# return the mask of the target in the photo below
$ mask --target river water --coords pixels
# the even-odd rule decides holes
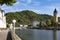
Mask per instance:
[[[54,32],[53,30],[45,30],[33,29],[25,29],[19,30],[21,29],[16,29],[16,33],[18,36],[22,38],[22,40],[54,40],[54,34],[53,36]],[[56,34],[56,39],[59,40],[60,40],[60,31],[58,30],[54,33],[56,33],[55,36]]]

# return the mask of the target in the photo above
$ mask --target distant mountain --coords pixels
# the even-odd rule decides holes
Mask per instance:
[[[5,14],[7,21],[8,24],[12,23],[12,20],[15,19],[17,20],[16,25],[17,26],[19,26],[21,24],[26,24],[31,25],[34,20],[41,21],[46,21],[48,19],[52,19],[52,16],[51,15],[43,14],[38,14],[32,11],[26,10],[19,12],[10,12]]]

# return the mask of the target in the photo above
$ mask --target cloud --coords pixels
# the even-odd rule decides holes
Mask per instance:
[[[33,2],[33,5],[40,5],[42,3],[38,2]]]
[[[20,5],[25,6],[27,6],[29,4],[20,2]]]
[[[41,10],[31,9],[29,9],[39,14],[41,13]]]
[[[0,7],[1,8],[4,10],[6,11],[4,12],[12,12],[25,10],[31,10],[39,14],[46,14],[53,15],[53,12],[55,8],[56,8],[58,12],[58,17],[60,14],[59,15],[60,11],[60,3],[54,3],[54,1],[52,5],[52,2],[50,5],[44,4],[46,5],[40,5],[45,3],[43,3],[43,2],[35,0],[34,1],[30,0],[21,0],[17,1],[13,6],[8,6],[4,5]],[[53,1],[51,0],[46,0],[49,1]]]
[[[24,6],[29,6],[29,5],[33,6],[37,6],[41,4],[41,3],[37,1],[27,0],[20,0],[20,4]]]
[[[18,0],[14,5],[16,5],[20,3]]]
[[[60,5],[57,4],[55,5],[44,6],[45,9],[41,11],[43,11],[42,14],[43,12],[49,14],[53,15],[54,9],[56,8],[58,12],[58,16],[60,17]],[[43,9],[43,8],[42,7],[42,9]],[[46,11],[44,11],[44,10],[45,10]]]
[[[19,3],[20,1],[20,5],[25,6],[27,6],[30,2],[31,4],[31,0],[20,0]]]
[[[32,2],[32,0],[20,0],[20,2],[27,3],[28,3],[28,4]]]
[[[27,3],[31,3],[33,1],[31,0],[27,0]]]

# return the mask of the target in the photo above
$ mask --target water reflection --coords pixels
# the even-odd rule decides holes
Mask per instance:
[[[53,30],[53,40],[57,40],[57,33],[56,35],[57,31],[58,30]]]
[[[59,30],[55,33],[57,33],[56,36],[57,36],[57,40],[60,40],[60,30]]]
[[[33,30],[16,30],[16,32],[19,36],[20,38],[21,36],[22,40],[33,40]]]
[[[53,31],[51,30],[44,30],[32,29],[26,29],[24,30],[16,30],[16,33],[24,40],[53,40]]]

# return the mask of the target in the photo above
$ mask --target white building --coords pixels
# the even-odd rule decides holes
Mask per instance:
[[[6,18],[4,14],[5,13],[3,9],[2,11],[0,8],[0,28],[6,28]]]
[[[37,27],[37,25],[41,22],[37,21],[33,21],[33,26],[36,27]]]

